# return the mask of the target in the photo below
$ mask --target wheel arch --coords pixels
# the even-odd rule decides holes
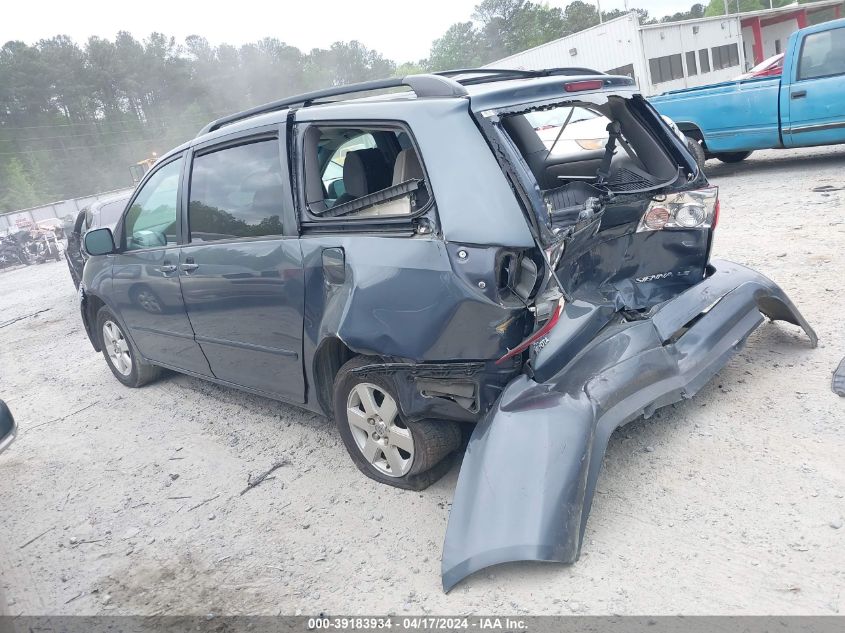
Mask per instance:
[[[321,341],[314,355],[312,363],[313,389],[314,396],[319,407],[326,416],[330,418],[333,416],[333,398],[334,382],[338,372],[345,363],[357,354],[336,336],[328,336]]]
[[[96,331],[96,325],[97,315],[100,309],[107,305],[103,299],[92,293],[81,290],[81,311],[84,328],[93,347],[97,352],[101,351],[101,346]]]
[[[706,150],[706,141],[703,133],[698,125],[689,121],[675,121],[677,127],[686,135],[701,143]]]

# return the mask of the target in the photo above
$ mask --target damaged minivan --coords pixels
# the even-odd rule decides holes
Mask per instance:
[[[116,227],[88,231],[83,241],[89,257],[78,293],[87,335],[120,383],[139,388],[167,368],[294,404],[332,417],[353,461],[365,475],[385,484],[419,491],[443,475],[462,443],[462,429],[472,426],[451,511],[442,560],[444,589],[485,566],[515,560],[576,561],[608,437],[616,427],[694,394],[729,360],[766,316],[801,326],[815,346],[816,335],[779,287],[762,275],[737,264],[709,259],[719,213],[718,191],[704,177],[684,144],[626,78],[572,68],[537,71],[474,69],[375,81],[299,95],[216,120],[194,139],[163,156],[139,184]]]

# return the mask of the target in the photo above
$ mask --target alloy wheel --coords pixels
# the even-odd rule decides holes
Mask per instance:
[[[347,402],[347,420],[357,446],[366,460],[381,473],[391,477],[402,477],[409,472],[413,463],[414,443],[410,429],[399,420],[397,403],[394,398],[379,386],[369,383],[359,383],[350,391]]]
[[[103,325],[102,331],[104,348],[114,368],[123,376],[128,376],[132,370],[132,360],[128,344],[119,326],[110,320],[106,320]]]

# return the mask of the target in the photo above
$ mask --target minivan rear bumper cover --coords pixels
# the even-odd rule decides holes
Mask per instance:
[[[473,572],[500,563],[523,560],[571,563],[578,559],[598,476],[609,438],[614,429],[643,415],[648,417],[658,408],[693,396],[744,344],[747,338],[765,319],[790,321],[804,329],[814,348],[818,337],[782,290],[765,276],[732,262],[713,261],[710,276],[656,309],[648,319],[610,326],[546,382],[538,383],[523,374],[512,381],[473,432],[464,458],[449,519],[442,557],[442,581],[445,592]]]

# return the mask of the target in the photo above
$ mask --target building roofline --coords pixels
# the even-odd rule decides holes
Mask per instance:
[[[772,16],[780,14],[787,14],[802,10],[806,10],[810,12],[826,8],[830,8],[842,4],[842,0],[818,0],[820,1],[800,4],[796,2],[782,7],[722,15],[705,17],[671,22],[660,22],[653,24],[639,25],[640,30],[647,30],[666,27],[715,21],[729,19],[742,19],[759,16]]]
[[[496,65],[522,55],[526,53],[539,50],[551,46],[576,35],[580,35],[605,26],[614,22],[629,19],[633,14],[636,24],[639,24],[634,11],[629,12],[611,20],[606,21],[583,30],[570,34],[531,48],[518,52],[506,57],[498,59],[481,68],[491,67],[495,69]]]

